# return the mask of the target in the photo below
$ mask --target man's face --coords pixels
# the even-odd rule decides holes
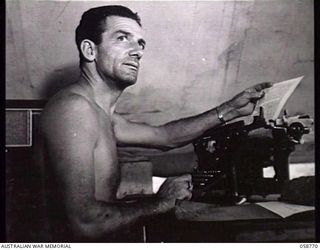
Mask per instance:
[[[124,88],[133,84],[137,81],[137,79],[139,68],[139,62],[143,54],[145,43],[142,33],[142,29],[135,20],[129,18],[117,16],[109,16],[107,19],[107,29],[102,35],[102,42],[97,47],[96,65],[99,72],[104,77],[114,80]]]

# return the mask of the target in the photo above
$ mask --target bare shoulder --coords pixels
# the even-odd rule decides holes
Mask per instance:
[[[92,108],[93,110],[93,105],[91,101],[83,95],[76,92],[71,91],[67,89],[67,90],[62,91],[60,92],[51,99],[50,100],[47,105],[46,104],[45,110],[57,109],[65,111],[69,111],[68,110],[72,111],[76,110]]]
[[[60,93],[49,101],[42,113],[41,118],[41,130],[49,132],[53,132],[62,128],[66,129],[71,128],[71,129],[88,130],[95,130],[98,125],[99,115],[97,110],[94,104],[84,96],[69,91],[65,91]]]

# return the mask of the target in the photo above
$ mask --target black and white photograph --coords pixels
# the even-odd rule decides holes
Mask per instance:
[[[315,137],[314,0],[274,0],[160,1],[12,0],[5,0],[5,241],[13,243],[51,243],[44,248],[69,248],[68,243],[301,243],[300,248],[318,248],[316,233]]]

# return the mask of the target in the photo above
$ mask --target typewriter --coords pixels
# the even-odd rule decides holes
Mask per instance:
[[[206,131],[200,138],[193,142],[195,152],[197,156],[197,165],[192,174],[193,188],[193,200],[224,205],[234,205],[242,203],[254,196],[258,196],[265,197],[270,194],[280,194],[284,183],[289,180],[289,156],[295,150],[295,145],[303,143],[303,135],[310,132],[313,121],[308,115],[304,115],[288,117],[286,111],[280,119],[266,121],[264,117],[263,110],[264,109],[260,108],[260,114],[256,116],[251,124],[245,125],[243,121],[239,121]],[[273,177],[264,177],[264,170],[265,168],[270,168],[274,174]]]

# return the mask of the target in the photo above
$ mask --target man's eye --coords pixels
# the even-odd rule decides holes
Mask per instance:
[[[126,41],[127,40],[127,36],[123,35],[121,37],[120,35],[117,39],[120,41]]]

